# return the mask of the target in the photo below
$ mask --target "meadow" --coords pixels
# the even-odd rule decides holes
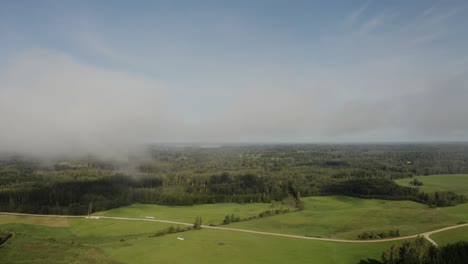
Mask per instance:
[[[316,241],[245,233],[226,230],[195,230],[161,236],[152,236],[157,232],[176,225],[153,222],[146,222],[106,219],[62,218],[0,215],[0,230],[15,232],[15,236],[0,249],[2,263],[155,263],[265,263],[358,263],[362,259],[372,258],[379,259],[381,253],[390,246],[402,242],[350,243]],[[303,198],[305,209],[301,211],[235,223],[226,226],[241,228],[291,234],[355,239],[360,232],[378,231],[398,228],[403,235],[412,234],[435,229],[468,220],[468,204],[445,208],[431,208],[414,202],[402,201],[367,200],[341,196]],[[225,214],[235,213],[242,217],[252,216],[270,208],[271,204],[253,204],[247,205],[229,204],[202,205],[193,207],[181,206],[177,207],[139,204],[97,213],[101,215],[128,217],[143,217],[152,215],[160,219],[189,222],[197,215],[206,216],[207,222],[219,223]],[[453,242],[467,238],[468,228],[463,228],[431,235],[433,239],[439,243]]]
[[[261,212],[273,209],[286,208],[295,209],[286,205],[261,203],[238,204],[234,203],[220,203],[218,204],[207,204],[188,206],[166,206],[147,204],[136,204],[115,209],[95,213],[94,215],[143,218],[148,217],[154,217],[155,219],[159,219],[183,222],[192,223],[197,216],[202,216],[203,224],[207,225],[212,224],[217,225],[222,223],[226,215],[230,215],[233,214],[241,218],[245,218],[257,216]]]
[[[230,224],[229,227],[306,236],[356,239],[358,235],[364,232],[373,232],[378,233],[398,229],[401,236],[417,234],[456,224],[463,221],[468,221],[468,203],[452,207],[436,208],[430,208],[426,205],[410,201],[393,201],[373,199],[362,199],[345,196],[318,196],[316,197],[303,197],[304,210],[290,213],[234,223]],[[186,206],[166,206],[137,204],[103,212],[96,213],[96,215],[137,217],[154,216],[159,219],[192,223],[196,216],[203,217],[203,224],[212,224],[219,225],[227,214],[233,214],[238,215],[242,218],[258,215],[258,213],[272,208],[270,204],[217,204]]]
[[[430,208],[425,205],[410,201],[392,201],[373,199],[362,199],[343,196],[320,196],[318,197],[303,197],[304,210],[290,213],[234,223],[230,224],[229,227],[307,236],[355,239],[363,232],[372,232],[376,233],[399,229],[401,236],[416,234],[456,224],[462,221],[468,221],[468,204],[442,208]],[[257,215],[260,212],[271,208],[270,204],[248,204],[244,205],[232,204],[221,204],[186,206],[171,206],[143,205],[139,204],[97,213],[97,215],[139,217],[143,218],[150,215],[160,219],[192,223],[196,215],[202,216],[205,224],[220,224],[225,215],[233,213],[242,217]]]
[[[379,259],[382,252],[391,246],[403,242],[351,243],[316,241],[238,232],[226,230],[214,230],[208,229],[194,230],[154,237],[156,233],[175,225],[155,222],[106,219],[62,218],[0,215],[0,230],[15,232],[14,236],[1,249],[0,263],[109,263],[245,263],[358,263],[362,259]],[[304,210],[229,224],[228,227],[306,236],[354,239],[363,232],[382,232],[398,229],[403,236],[416,234],[468,221],[468,204],[441,208],[430,208],[426,205],[410,201],[392,201],[373,199],[362,199],[343,196],[317,196],[302,198]],[[153,217],[157,219],[192,223],[197,216],[201,216],[205,225],[221,225],[225,216],[233,214],[243,219],[255,216],[262,212],[272,209],[287,208],[287,205],[259,203],[243,204],[226,203],[188,206],[167,206],[143,204],[137,204],[95,213],[94,215],[138,218]],[[464,191],[466,187],[462,186],[466,176],[455,175],[456,182],[451,184],[445,183],[451,179],[438,175],[420,179],[426,184],[427,191],[442,190]],[[468,239],[468,227],[436,233],[430,236],[440,245]]]
[[[102,220],[80,219],[70,219],[69,227],[50,227],[33,225],[34,220],[38,217],[22,217],[31,219],[27,220],[32,224],[0,224],[0,230],[15,230],[15,236],[0,249],[2,263],[156,263],[297,263],[358,263],[361,258],[378,258],[383,250],[396,242],[362,244],[327,242],[304,240],[289,238],[276,237],[221,230],[212,230],[204,229],[156,237],[149,237],[151,230],[143,235],[133,224],[138,225],[143,224],[139,222],[116,220],[102,221],[102,229],[99,234],[94,234],[96,223]],[[108,228],[103,224],[120,225],[111,221],[122,222],[121,227],[127,231],[116,234],[114,228]],[[164,229],[171,225],[158,223],[151,223],[155,228]],[[84,232],[84,225],[92,229]],[[177,238],[182,237],[183,241]]]
[[[412,235],[456,224],[462,221],[468,221],[468,204],[442,208],[430,208],[425,205],[410,201],[392,201],[372,199],[362,199],[343,196],[326,196],[324,197],[312,197],[302,198],[305,207],[302,211],[244,222],[234,223],[232,227],[248,229],[318,237],[326,237],[354,239],[363,232],[373,232],[378,233],[396,229],[400,231],[401,236]]]
[[[396,183],[403,186],[411,186],[410,183],[412,180],[416,179],[423,182],[423,186],[417,186],[420,190],[428,193],[439,192],[452,192],[463,195],[468,196],[468,174],[451,174],[449,175],[438,175],[420,176],[416,176],[412,178],[407,178],[395,180]]]
[[[117,243],[105,245],[102,249],[110,256],[128,263],[154,263],[156,259],[158,263],[280,263],[318,263],[322,264],[335,263],[359,263],[359,259],[379,258],[382,251],[396,242],[374,243],[364,245],[349,243],[326,242],[267,236],[220,230],[203,230],[188,232],[183,234],[184,241],[178,240],[179,234],[169,235],[155,239],[144,239],[129,243]]]

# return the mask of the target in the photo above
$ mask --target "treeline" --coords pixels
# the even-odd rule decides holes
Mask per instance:
[[[233,178],[227,182],[207,181],[204,187],[199,186],[196,190],[191,186],[164,186],[162,180],[157,178],[136,178],[120,174],[102,178],[96,180],[57,182],[48,183],[44,181],[33,185],[21,187],[0,189],[0,211],[48,214],[85,214],[105,210],[135,203],[147,203],[167,205],[184,205],[233,202],[237,203],[268,202],[276,200],[282,200],[290,196],[298,200],[300,194],[290,181],[283,186],[272,187],[270,182],[262,181],[260,177],[253,175],[241,175]],[[215,175],[212,179],[218,179],[219,175]],[[220,184],[225,186],[227,188],[220,188]]]
[[[362,240],[377,239],[383,239],[388,238],[399,237],[400,235],[400,233],[398,229],[394,229],[396,230],[390,230],[386,232],[381,232],[377,233],[373,232],[364,232],[359,235],[358,234],[358,238]]]
[[[288,208],[282,208],[278,209],[273,209],[264,211],[260,213],[256,216],[251,216],[247,218],[241,219],[240,217],[233,214],[229,215],[226,215],[223,221],[223,224],[228,224],[237,222],[250,220],[260,218],[283,214],[291,212],[292,211]]]
[[[441,247],[437,247],[431,244],[421,237],[419,237],[414,241],[410,242],[406,241],[399,247],[394,245],[382,253],[381,261],[373,260],[361,260],[361,264],[373,263],[388,264],[465,264],[468,258],[468,242],[461,241]]]
[[[401,200],[411,200],[433,206],[449,206],[465,202],[465,197],[449,192],[425,194],[415,188],[398,186],[391,179],[430,173],[468,173],[468,144],[463,144],[349,145],[298,145],[229,146],[217,148],[154,146],[149,148],[145,155],[130,157],[125,161],[102,160],[91,156],[69,161],[41,162],[18,156],[0,156],[0,211],[54,214],[82,214],[104,210],[134,203],[149,203],[167,205],[183,205],[232,202],[243,203],[279,201],[291,196],[300,202],[300,196],[329,195],[346,195],[364,198],[375,198]]]
[[[281,178],[263,177],[250,174],[240,175],[232,175],[224,172],[220,175],[213,175],[201,184],[170,185],[166,185],[164,178],[136,178],[128,175],[118,174],[92,180],[80,180],[60,182],[39,182],[31,185],[19,186],[12,188],[0,188],[0,211],[51,214],[85,214],[105,210],[135,203],[146,203],[168,205],[185,205],[228,202],[243,203],[280,201],[290,196],[297,202],[296,207],[301,209],[300,197],[303,191],[307,194],[307,185],[301,184],[292,178],[285,180]],[[433,206],[453,206],[467,201],[464,196],[448,192],[424,193],[415,188],[400,186],[388,179],[376,179],[370,178],[339,181],[323,185],[316,194],[337,195],[346,195],[363,198],[374,198],[396,200],[411,200]],[[319,188],[315,184],[314,189]]]
[[[178,233],[193,230],[193,228],[191,227],[187,227],[183,228],[179,226],[173,227],[175,226],[169,226],[171,227],[161,230],[160,230],[155,233],[148,236],[149,237],[156,237],[163,236],[169,234]]]

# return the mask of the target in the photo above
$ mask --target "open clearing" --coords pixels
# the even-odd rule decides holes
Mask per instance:
[[[98,237],[89,232],[76,234],[75,220],[81,220],[89,222],[103,220],[79,219],[73,219],[70,223],[71,227],[49,227],[20,224],[0,224],[0,230],[13,230],[17,233],[2,249],[2,260],[6,263],[153,263],[286,263],[357,263],[362,258],[378,258],[382,251],[391,245],[399,242],[369,243],[364,246],[359,243],[343,243],[314,241],[280,237],[268,236],[223,230],[213,230],[205,229],[174,234],[157,237],[149,237],[150,234],[138,234],[123,236],[117,236],[109,229],[107,235],[103,233]],[[108,220],[123,222],[122,228],[128,225],[143,223],[138,221]],[[150,223],[163,229],[171,225],[157,223]],[[176,239],[183,236],[183,241]]]
[[[416,187],[423,191],[430,193],[438,191],[450,191],[458,194],[462,194],[468,197],[468,174],[454,174],[452,175],[440,175],[420,176],[416,176],[413,178],[408,178],[396,180],[395,182],[403,186],[412,186],[408,183],[415,178],[423,182],[423,186]]]
[[[335,263],[358,263],[361,258],[379,258],[382,251],[397,242],[375,243],[364,245],[360,244],[310,241],[287,238],[266,236],[228,231],[202,229],[202,230],[164,236],[156,239],[147,238],[130,243],[114,244],[103,246],[104,251],[116,259],[130,263],[152,263],[156,260],[160,263],[318,263],[322,264]],[[177,240],[178,235],[184,237],[184,241]]]
[[[274,208],[273,209],[271,204],[261,203],[241,204],[227,203],[222,203],[218,204],[208,204],[188,206],[167,206],[143,204],[137,204],[110,210],[95,213],[94,215],[98,215],[124,217],[144,218],[149,216],[158,219],[170,220],[175,221],[193,223],[197,216],[202,216],[203,224],[207,225],[212,224],[221,224],[227,214],[234,214],[242,218],[246,218],[256,216],[260,213],[267,210],[280,208],[279,206]],[[283,209],[288,207],[283,205]]]
[[[11,215],[1,215],[0,218],[0,225],[3,224],[13,223],[22,224],[27,224],[43,226],[56,227],[65,227],[69,226],[68,219],[68,218],[43,217],[26,217]]]
[[[363,232],[385,232],[393,229],[399,229],[401,236],[411,235],[425,232],[456,224],[462,221],[468,221],[468,204],[444,208],[429,208],[425,205],[409,201],[391,201],[371,199],[361,199],[343,196],[333,196],[329,197],[312,197],[302,198],[306,208],[301,211],[250,221],[235,223],[228,226],[232,227],[270,232],[321,237],[355,239]]]
[[[137,204],[108,211],[95,213],[99,215],[140,218],[144,221],[134,221],[111,219],[98,219],[0,215],[0,230],[11,230],[17,234],[2,247],[2,261],[9,263],[153,263],[187,263],[190,256],[190,263],[316,263],[324,264],[333,263],[358,263],[360,259],[374,258],[378,259],[383,251],[392,245],[403,241],[393,241],[374,243],[347,243],[309,240],[249,233],[227,230],[204,229],[155,237],[150,236],[175,224],[158,223],[144,217],[153,216],[157,220],[169,220],[192,223],[196,215],[202,216],[205,224],[219,224],[226,214],[234,214],[243,218],[256,215],[263,211],[271,209],[271,204],[221,204],[175,207]],[[402,236],[412,235],[456,224],[463,221],[468,221],[468,204],[444,208],[431,208],[414,202],[404,201],[367,200],[342,196],[302,198],[306,208],[302,211],[220,226],[303,236],[328,237],[354,239],[362,232],[376,232],[399,229]],[[468,226],[430,235],[440,245],[468,238]]]

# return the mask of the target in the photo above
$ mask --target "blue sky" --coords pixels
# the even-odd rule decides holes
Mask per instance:
[[[3,131],[12,147],[23,138],[13,135],[46,116],[52,120],[84,119],[94,127],[113,128],[118,119],[141,126],[138,135],[121,134],[109,142],[156,141],[250,142],[267,141],[283,142],[358,141],[468,140],[468,124],[461,116],[468,112],[467,107],[457,105],[462,98],[467,98],[468,42],[468,4],[464,1],[1,1],[0,6],[0,95],[4,101],[0,119],[12,121],[10,131]],[[53,137],[83,145],[89,138],[99,141],[110,131],[98,128],[76,135],[66,129]],[[46,96],[40,107],[33,100],[22,107],[36,114],[11,117],[24,94]],[[45,135],[58,133],[41,124],[40,132],[44,133],[44,142],[53,142]],[[104,79],[109,75],[116,76],[118,87]],[[158,106],[140,104],[151,97]],[[68,100],[71,96],[75,105],[55,103]],[[118,99],[126,93],[128,101]],[[106,116],[101,107],[109,109]]]

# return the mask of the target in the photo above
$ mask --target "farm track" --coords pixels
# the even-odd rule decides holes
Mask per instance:
[[[349,243],[374,243],[403,240],[415,238],[419,236],[423,236],[427,240],[434,245],[437,246],[436,242],[430,238],[430,235],[461,227],[468,226],[468,223],[455,225],[439,229],[418,234],[406,236],[384,239],[362,240],[339,239],[333,238],[327,238],[304,236],[267,232],[234,228],[202,225],[201,227],[208,229],[231,231],[248,233],[273,236],[319,241]],[[103,219],[108,219],[130,221],[142,221],[164,223],[188,226],[193,226],[192,223],[181,222],[166,220],[139,218],[118,217],[106,216],[92,215]],[[71,218],[87,218],[87,216],[63,215],[48,215],[32,214],[14,213],[0,212],[0,215],[26,216],[39,217]],[[98,219],[89,219],[93,221]]]

